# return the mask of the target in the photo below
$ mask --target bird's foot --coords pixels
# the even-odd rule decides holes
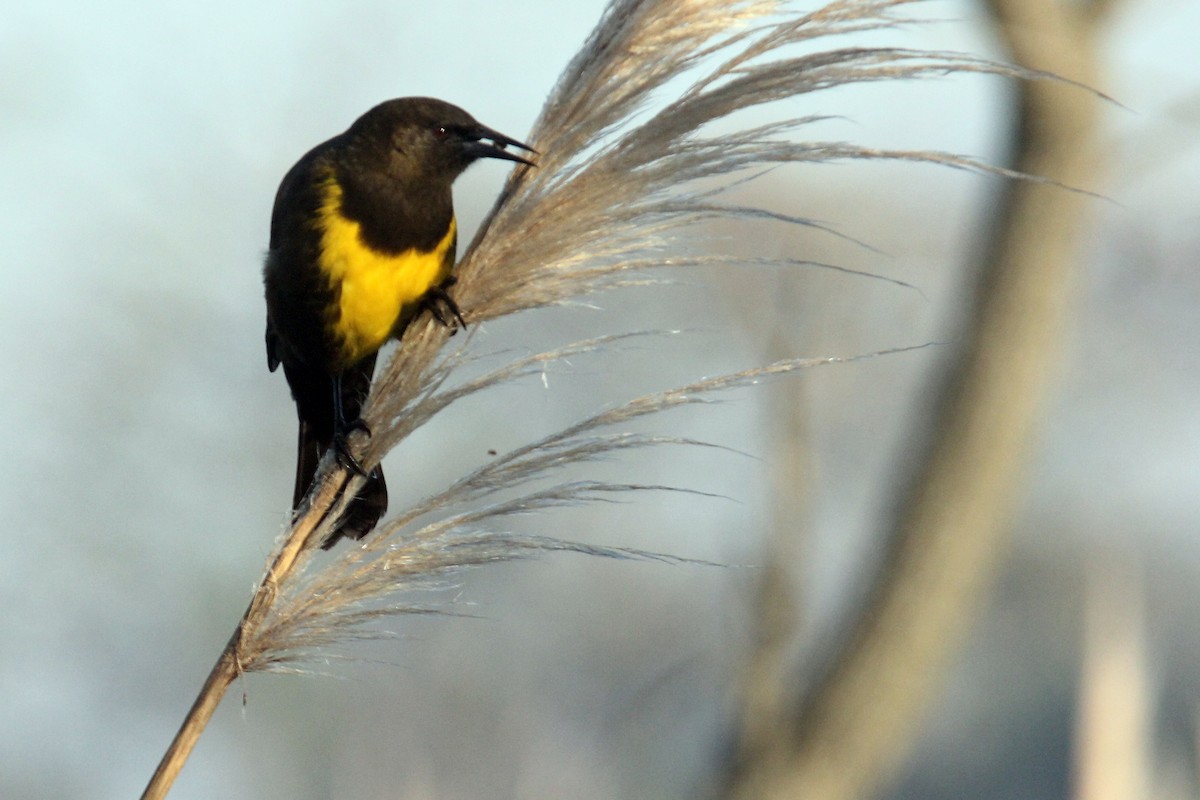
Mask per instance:
[[[452,329],[450,335],[454,335],[459,328],[466,329],[466,322],[457,304],[446,290],[456,282],[456,277],[451,276],[439,286],[433,287],[426,292],[421,301],[422,307],[430,312],[439,323],[448,328]]]
[[[349,436],[356,431],[363,431],[369,438],[372,432],[363,419],[359,418],[352,421],[344,423],[335,431],[333,439],[333,446],[339,461],[345,466],[356,474],[365,478],[370,476],[363,466],[360,460],[351,453],[349,445]]]

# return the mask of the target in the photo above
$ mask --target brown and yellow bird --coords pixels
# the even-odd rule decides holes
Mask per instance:
[[[390,338],[397,338],[425,307],[446,323],[445,309],[462,321],[458,309],[446,293],[456,255],[456,228],[451,189],[454,180],[477,158],[494,158],[532,164],[528,159],[504,149],[511,146],[533,153],[532,148],[484,126],[460,108],[433,98],[404,98],[386,101],[363,114],[343,133],[311,149],[286,173],[276,194],[264,273],[267,312],[266,345],[269,370],[282,366],[300,417],[294,510],[308,491],[323,453],[333,445],[357,469],[346,450],[346,435],[363,425],[359,415],[373,375],[377,352]],[[374,467],[325,548],[344,536],[358,539],[372,530],[387,508],[387,491],[381,467]]]

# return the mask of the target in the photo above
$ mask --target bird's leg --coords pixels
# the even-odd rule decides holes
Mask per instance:
[[[452,328],[451,335],[455,334],[459,328],[466,329],[466,323],[459,307],[446,290],[456,282],[455,276],[449,276],[441,285],[432,287],[426,291],[421,300],[422,307],[430,312],[438,322],[445,327]]]
[[[371,436],[371,431],[359,415],[353,420],[347,420],[343,403],[342,382],[340,375],[331,377],[335,411],[333,445],[341,462],[354,472],[363,477],[369,477],[361,463],[349,450],[349,437],[355,430],[360,430]]]

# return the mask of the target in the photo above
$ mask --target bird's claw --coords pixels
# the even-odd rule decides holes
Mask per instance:
[[[363,419],[359,418],[342,425],[334,434],[333,445],[339,462],[358,475],[366,478],[371,476],[363,466],[360,460],[351,453],[349,445],[349,436],[356,431],[363,431],[369,438],[372,432]]]
[[[460,308],[446,290],[457,281],[452,275],[442,285],[433,287],[428,290],[422,299],[422,307],[428,310],[439,323],[445,327],[452,329],[450,335],[454,335],[459,328],[466,329],[466,322]]]

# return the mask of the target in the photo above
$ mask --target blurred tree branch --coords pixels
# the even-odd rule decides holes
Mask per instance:
[[[1006,188],[998,210],[957,361],[937,389],[930,432],[887,536],[884,556],[855,622],[805,696],[778,714],[763,709],[762,698],[788,696],[784,688],[747,687],[742,742],[731,773],[729,795],[740,800],[802,797],[823,800],[872,797],[908,752],[927,702],[952,660],[1003,560],[1024,463],[1039,420],[1042,400],[1055,376],[1068,323],[1089,198],[1065,187],[1094,188],[1098,175],[1093,139],[1100,98],[1076,86],[1045,80],[1021,82],[1017,101],[1012,168],[1061,183],[1016,182]],[[1015,63],[1095,87],[1099,79],[1092,41],[1101,10],[1054,0],[990,0],[989,5]],[[762,653],[750,669],[751,680],[770,674],[785,630],[777,615],[791,607],[790,588],[775,571],[765,580],[760,601],[764,616]]]

